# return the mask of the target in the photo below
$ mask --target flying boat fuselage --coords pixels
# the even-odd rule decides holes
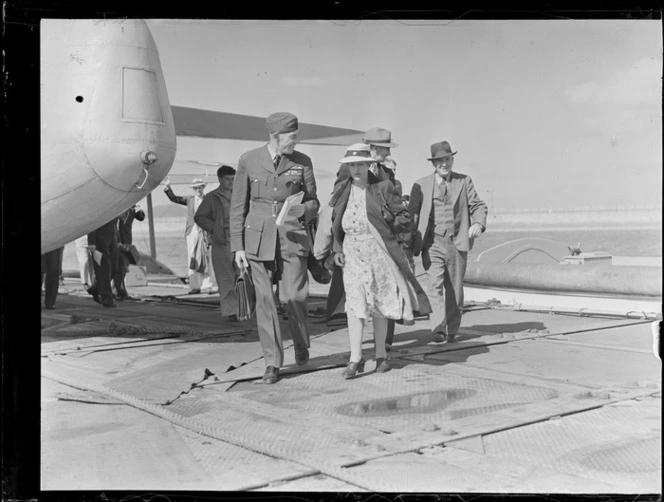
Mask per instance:
[[[176,137],[171,108],[155,42],[145,22],[141,20],[43,20],[41,26],[41,195],[42,253],[55,249],[101,226],[149,194],[162,180],[172,166],[176,150]]]

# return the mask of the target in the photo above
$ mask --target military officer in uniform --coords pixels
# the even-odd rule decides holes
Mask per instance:
[[[273,284],[278,284],[279,298],[286,308],[295,349],[296,364],[303,365],[308,362],[309,333],[307,323],[307,305],[308,287],[307,258],[312,246],[306,227],[317,215],[319,207],[311,158],[294,150],[298,137],[298,121],[295,115],[284,111],[269,116],[266,120],[269,137],[269,144],[245,153],[240,158],[232,192],[230,225],[231,247],[238,267],[249,267],[256,291],[256,314],[258,329],[266,366],[263,382],[271,384],[278,380],[279,370],[283,363],[283,348]],[[281,227],[277,227],[276,220],[287,197],[300,192],[304,193],[301,203],[293,206]]]

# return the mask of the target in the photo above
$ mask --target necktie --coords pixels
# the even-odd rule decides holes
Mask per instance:
[[[446,180],[444,178],[439,185],[440,190],[442,195],[442,200],[443,202],[447,202],[448,189]]]
[[[277,154],[274,159],[274,165],[275,169],[277,169],[279,165],[281,156]]]

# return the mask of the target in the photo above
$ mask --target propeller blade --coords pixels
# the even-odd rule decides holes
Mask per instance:
[[[177,136],[186,136],[242,140],[265,141],[268,137],[264,117],[253,116],[178,106],[172,106],[176,132]],[[363,132],[358,130],[299,122],[300,142],[315,145],[347,145],[360,140]]]

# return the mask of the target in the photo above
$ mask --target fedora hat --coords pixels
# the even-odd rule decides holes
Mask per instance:
[[[342,164],[357,162],[366,162],[371,163],[375,162],[371,154],[369,145],[365,143],[356,143],[349,146],[344,157],[338,162]]]
[[[442,159],[448,157],[453,156],[458,152],[452,152],[449,142],[445,141],[441,141],[431,145],[431,156],[428,160]]]
[[[391,132],[386,129],[376,127],[367,130],[363,138],[364,142],[371,145],[389,147],[396,147],[399,145],[391,141]]]
[[[206,186],[206,184],[203,179],[198,178],[194,178],[192,181],[192,183],[190,185],[191,188],[194,188],[200,186]]]

